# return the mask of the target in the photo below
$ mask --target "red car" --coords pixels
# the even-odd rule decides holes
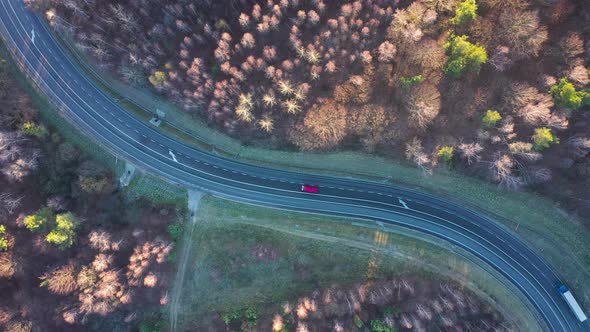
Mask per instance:
[[[317,186],[307,185],[302,185],[301,187],[301,191],[303,192],[312,193],[316,193],[318,192],[318,188]]]

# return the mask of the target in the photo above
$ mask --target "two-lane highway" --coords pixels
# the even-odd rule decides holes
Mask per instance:
[[[590,331],[589,325],[578,322],[554,287],[560,279],[549,266],[525,244],[504,228],[481,214],[436,197],[382,184],[343,178],[292,172],[256,166],[222,158],[196,149],[174,140],[133,117],[96,86],[69,58],[40,19],[24,7],[22,0],[0,0],[0,33],[22,69],[53,102],[72,123],[112,152],[145,170],[189,187],[196,187],[221,197],[243,202],[277,208],[367,219],[399,225],[430,234],[468,250],[501,273],[517,287],[533,304],[552,331]],[[317,194],[302,193],[299,189],[303,183],[318,185],[321,191]]]

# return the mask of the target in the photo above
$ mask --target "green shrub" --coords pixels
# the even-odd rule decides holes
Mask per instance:
[[[534,146],[537,151],[540,151],[550,147],[553,144],[559,144],[559,138],[554,136],[550,128],[539,128],[535,129],[535,134],[534,132],[533,138]]]
[[[256,322],[258,319],[258,313],[257,309],[253,308],[249,307],[251,308],[247,308],[244,314],[244,317],[250,322]]]
[[[445,44],[445,48],[449,58],[446,67],[446,73],[453,78],[459,78],[468,72],[479,72],[482,64],[488,61],[487,51],[481,46],[470,43],[467,36],[459,36],[451,35],[449,39]]]
[[[392,316],[394,315],[394,311],[393,307],[387,307],[383,309],[383,315],[386,316]]]
[[[383,321],[379,320],[372,320],[371,323],[371,331],[374,332],[395,332],[397,331],[393,328],[388,327]]]
[[[496,123],[502,119],[502,117],[498,111],[492,110],[487,110],[484,115],[482,119],[483,124],[488,127],[492,127],[496,125]]]
[[[23,133],[27,135],[34,136],[41,139],[45,138],[48,134],[48,131],[45,126],[36,124],[32,122],[28,121],[28,122],[23,123],[20,128]]]
[[[168,226],[167,229],[170,236],[175,242],[178,242],[182,237],[184,233],[185,229],[183,224],[181,223],[173,223]]]
[[[465,0],[458,5],[455,12],[455,17],[452,18],[450,22],[455,25],[464,25],[471,22],[476,19],[478,6],[475,0]]]
[[[139,325],[139,329],[138,327],[139,332],[161,332],[165,331],[165,322],[161,320],[157,321],[142,321]]]
[[[6,236],[6,229],[5,225],[1,225],[0,223],[0,251],[4,251],[8,250],[9,246],[9,242],[7,237]]]
[[[421,75],[416,75],[408,78],[404,77],[402,77],[400,78],[400,82],[401,86],[405,88],[422,82],[426,79]]]
[[[244,323],[246,324],[241,326],[243,331],[245,326],[250,328],[254,328],[258,320],[258,309],[250,307],[244,310],[233,310],[232,312],[224,314],[222,318],[226,326],[228,326],[236,322],[242,321],[243,325]]]
[[[220,65],[216,63],[213,63],[211,67],[211,74],[214,78],[215,77],[219,74],[220,70]]]
[[[44,229],[54,218],[54,214],[52,210],[48,207],[44,207],[32,215],[25,217],[24,222],[25,227],[31,231],[36,232]]]
[[[230,325],[233,322],[241,319],[242,316],[240,311],[239,310],[235,310],[231,312],[223,315],[222,318],[224,322],[226,325]]]
[[[454,155],[454,148],[451,146],[442,146],[444,147],[440,148],[437,154],[438,158],[439,157],[447,163],[451,161]]]
[[[397,307],[385,307],[383,311],[383,315],[386,316],[397,317],[401,314],[401,310]]]
[[[73,213],[69,212],[63,214],[57,215],[56,220],[56,226],[46,237],[46,241],[50,243],[55,244],[61,249],[69,248],[74,242],[75,236],[75,232],[80,222],[79,220]]]
[[[566,78],[560,79],[558,84],[555,85],[550,88],[550,92],[552,95],[555,103],[566,108],[574,110],[578,109],[584,105],[590,106],[590,93],[583,91],[577,91],[572,83]]]
[[[176,262],[177,258],[177,253],[176,249],[173,249],[170,253],[167,258],[167,262],[172,263],[172,264]]]
[[[354,325],[359,329],[363,328],[364,325],[364,321],[357,315],[355,315],[354,318]]]

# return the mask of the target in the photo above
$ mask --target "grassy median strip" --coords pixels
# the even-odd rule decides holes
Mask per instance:
[[[458,282],[496,308],[520,331],[538,331],[543,330],[526,300],[520,298],[504,278],[483,268],[467,253],[457,248],[445,247],[443,243],[432,238],[423,241],[412,237],[419,234],[395,234],[399,229],[381,227],[374,223],[350,219],[344,219],[261,208],[232,202],[206,196],[201,203],[197,225],[194,233],[192,255],[189,259],[187,271],[180,306],[184,310],[180,313],[179,322],[203,320],[213,312],[227,312],[248,307],[271,310],[276,310],[284,301],[291,300],[302,294],[335,284],[344,286],[364,280],[374,280],[411,275],[440,280],[451,279]],[[261,246],[275,253],[276,257],[269,261],[260,261],[252,252]]]

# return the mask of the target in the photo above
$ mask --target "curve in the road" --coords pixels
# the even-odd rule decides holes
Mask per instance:
[[[0,31],[7,45],[22,68],[45,94],[62,110],[64,115],[79,128],[116,154],[153,173],[189,187],[197,187],[232,200],[284,209],[368,219],[400,225],[430,234],[459,246],[474,254],[508,278],[534,305],[552,331],[590,331],[588,324],[579,323],[554,288],[555,284],[560,282],[557,274],[535,253],[509,231],[483,215],[439,198],[401,188],[345,178],[298,173],[261,167],[226,159],[193,148],[169,138],[133,117],[96,86],[69,58],[40,19],[25,8],[21,0],[0,0]],[[303,182],[320,186],[320,193],[316,195],[302,193],[298,190]]]

